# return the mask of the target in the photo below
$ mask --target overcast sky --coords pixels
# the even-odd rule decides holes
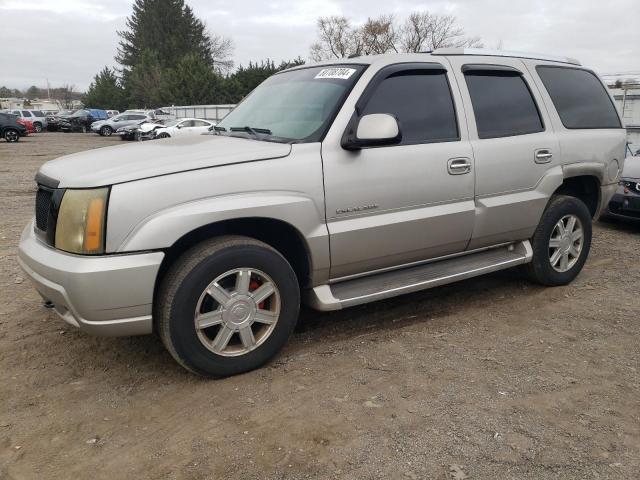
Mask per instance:
[[[501,41],[503,49],[548,53],[576,57],[602,74],[633,72],[640,73],[640,30],[637,19],[640,12],[639,0],[610,0],[606,1],[580,0],[442,0],[427,2],[404,0],[390,2],[386,0],[295,0],[291,1],[265,0],[187,0],[197,16],[205,21],[210,31],[231,38],[235,44],[234,59],[236,65],[269,57],[277,62],[299,56],[308,58],[309,46],[315,39],[315,22],[319,15],[346,15],[358,23],[383,13],[392,13],[401,18],[415,10],[427,10],[437,13],[454,15],[469,36],[480,36],[486,47],[494,47]],[[124,27],[125,20],[131,11],[131,0],[0,0],[0,84],[13,88],[24,88],[33,84],[44,87],[48,78],[52,87],[71,83],[78,90],[86,89],[92,78],[104,65],[113,65],[118,37],[116,31]]]

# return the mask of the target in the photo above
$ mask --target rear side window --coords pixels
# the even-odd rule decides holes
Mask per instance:
[[[455,109],[445,71],[439,70],[405,70],[390,75],[379,84],[368,100],[363,110],[362,115],[381,113],[393,114],[397,117],[402,133],[401,145],[459,140]]]
[[[31,117],[31,116],[30,112],[25,110],[26,111],[22,111],[22,116],[25,117]]]
[[[470,70],[465,72],[465,78],[472,102],[478,133],[480,139],[504,137],[528,134],[544,131],[544,127],[538,109],[530,91],[524,79],[519,72],[502,70]]]
[[[621,123],[614,106],[605,88],[596,76],[590,71],[575,68],[538,66],[536,69],[544,85],[550,96],[564,126],[571,129],[621,128]]]
[[[41,111],[33,111],[33,114],[37,117],[43,117],[45,116],[43,112]]]

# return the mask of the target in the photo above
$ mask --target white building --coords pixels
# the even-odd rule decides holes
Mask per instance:
[[[634,89],[611,89],[610,91],[616,101],[616,105],[622,115],[624,123],[627,129],[628,137],[628,141],[632,144],[631,148],[634,152],[640,148],[640,88]]]

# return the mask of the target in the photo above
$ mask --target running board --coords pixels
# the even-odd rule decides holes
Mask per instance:
[[[307,303],[313,308],[323,311],[336,310],[434,287],[527,263],[532,259],[532,250],[529,240],[526,241],[432,262],[415,266],[326,285],[317,286],[308,292]]]

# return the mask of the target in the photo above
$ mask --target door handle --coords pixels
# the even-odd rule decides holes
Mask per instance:
[[[447,165],[447,170],[450,175],[457,175],[466,174],[471,171],[472,165],[470,159],[466,158],[454,158],[448,160]]]
[[[546,163],[550,162],[553,156],[553,155],[549,149],[539,149],[535,151],[535,157],[534,159],[536,163]]]

